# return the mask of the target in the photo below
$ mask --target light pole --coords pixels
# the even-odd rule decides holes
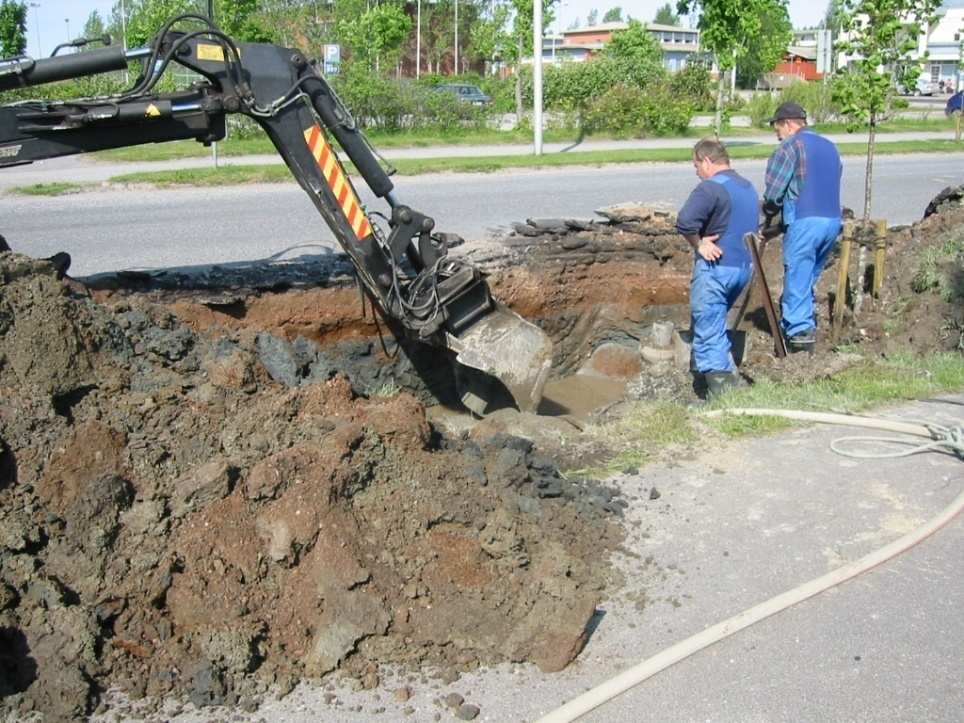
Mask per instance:
[[[459,75],[459,46],[458,23],[458,0],[454,0],[454,50],[455,74]]]
[[[69,21],[69,18],[65,18],[66,30],[67,38],[66,36],[66,41],[69,43],[71,40]]]
[[[416,79],[420,78],[420,66],[421,44],[421,0],[417,0],[417,22],[416,45]]]
[[[543,25],[542,0],[534,0],[533,5],[533,84],[534,106],[533,120],[534,140],[534,155],[542,155],[543,149],[543,121],[542,117],[543,113],[542,45]]]
[[[42,58],[43,54],[41,42],[39,15],[39,10],[40,4],[32,1],[29,6],[34,9],[37,38],[37,56]]]

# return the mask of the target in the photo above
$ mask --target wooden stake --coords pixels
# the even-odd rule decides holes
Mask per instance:
[[[846,305],[846,299],[851,249],[854,232],[854,222],[850,221],[844,223],[839,260],[837,285],[833,312],[832,337],[833,342],[837,340],[842,326],[844,310]]]
[[[875,243],[874,278],[873,281],[873,294],[875,298],[879,298],[884,278],[884,269],[886,252],[887,232],[887,222],[884,220],[880,220],[875,223],[876,236]]]

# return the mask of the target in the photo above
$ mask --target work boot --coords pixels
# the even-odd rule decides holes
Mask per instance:
[[[726,371],[728,372],[708,372],[704,374],[707,388],[707,397],[710,401],[729,390],[743,386],[742,380],[737,373]]]
[[[790,353],[796,353],[805,352],[809,354],[814,354],[816,340],[815,332],[811,330],[786,338],[787,350]]]

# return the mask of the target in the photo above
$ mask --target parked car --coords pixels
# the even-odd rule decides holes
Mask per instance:
[[[939,88],[937,83],[933,82],[928,76],[920,75],[917,80],[915,86],[909,88],[905,86],[902,90],[905,95],[924,96],[931,96],[936,94]]]
[[[462,102],[470,103],[474,105],[484,105],[490,103],[490,97],[481,91],[478,86],[470,84],[462,84],[451,83],[447,84],[441,84],[435,87],[435,91],[450,93],[454,95]]]

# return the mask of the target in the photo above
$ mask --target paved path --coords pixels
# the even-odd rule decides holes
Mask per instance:
[[[90,156],[70,156],[35,163],[31,165],[0,170],[0,190],[10,187],[61,181],[72,182],[102,182],[122,173],[208,167],[214,163],[210,157],[191,158],[162,161],[131,162],[99,161]],[[507,155],[518,156],[532,154],[532,145],[498,145],[474,146],[442,146],[388,149],[378,151],[387,158],[473,157]],[[588,151],[631,149],[662,149],[691,148],[696,141],[691,138],[656,138],[644,139],[587,141],[574,146],[572,143],[548,143],[543,145],[546,153],[567,152],[575,154]],[[915,140],[950,140],[954,135],[949,132],[909,132],[880,134],[881,143]],[[224,165],[279,164],[283,162],[277,154],[220,157],[219,162]],[[776,145],[774,133],[744,136],[724,137],[725,142],[736,145]],[[836,142],[858,142],[867,140],[865,134],[831,134],[827,136]]]

